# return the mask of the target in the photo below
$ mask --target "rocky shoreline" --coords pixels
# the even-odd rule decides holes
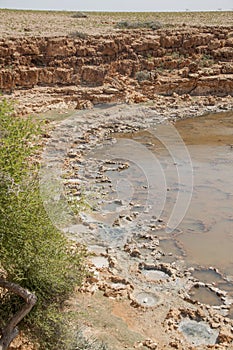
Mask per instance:
[[[111,349],[149,349],[231,349],[233,338],[232,328],[233,322],[228,316],[233,298],[225,291],[218,289],[214,283],[203,283],[192,275],[193,268],[185,268],[181,258],[175,255],[173,263],[165,262],[167,257],[172,257],[173,253],[164,251],[161,246],[161,233],[158,237],[157,232],[162,232],[167,224],[153,217],[138,219],[137,203],[131,203],[130,209],[123,210],[124,203],[115,198],[109,203],[121,207],[120,215],[109,223],[101,215],[102,199],[112,191],[111,181],[106,176],[107,171],[121,172],[130,165],[124,161],[114,161],[108,158],[97,161],[89,156],[94,149],[106,141],[111,144],[114,140],[114,133],[123,133],[146,129],[159,123],[167,123],[181,117],[193,116],[194,112],[190,114],[184,107],[185,113],[179,109],[175,117],[168,109],[166,114],[159,114],[155,108],[141,105],[127,105],[105,105],[95,109],[78,112],[57,124],[48,143],[46,154],[46,169],[50,169],[51,177],[46,179],[54,179],[53,168],[62,168],[62,180],[67,198],[76,198],[78,205],[83,192],[85,198],[91,188],[91,196],[99,199],[93,215],[81,205],[81,211],[76,219],[70,223],[63,223],[63,230],[74,240],[88,245],[92,256],[89,263],[90,275],[79,292],[69,304],[71,308],[76,308],[77,301],[83,313],[87,312],[86,316],[80,319],[87,333],[98,335],[109,344],[109,339],[114,339],[116,345]],[[201,303],[192,296],[193,291],[202,287],[219,301],[210,305]],[[111,324],[116,315],[123,323],[122,327],[137,335],[133,342],[127,331],[120,342],[121,337]],[[101,320],[110,325],[95,323],[92,312],[98,314],[101,308]],[[195,115],[210,112],[209,108],[195,110]],[[217,105],[211,111],[221,111]],[[225,277],[220,275],[223,280],[230,283]],[[107,302],[106,313],[104,311],[106,298]],[[88,300],[89,309],[83,299]],[[54,194],[52,200],[55,207]],[[60,197],[56,194],[58,202]],[[50,211],[51,219],[54,220]],[[217,270],[212,271],[219,274]]]
[[[68,226],[65,232],[75,241],[88,244],[92,257],[89,262],[90,276],[85,282],[81,290],[67,304],[70,309],[80,313],[80,325],[85,336],[98,338],[109,344],[112,340],[115,345],[112,349],[178,349],[182,350],[193,349],[231,349],[233,338],[233,320],[227,317],[232,300],[225,291],[216,289],[215,284],[203,283],[192,276],[192,268],[186,269],[180,259],[174,264],[163,262],[163,258],[170,257],[172,253],[162,251],[160,238],[155,233],[163,228],[165,223],[156,221],[145,223],[136,234],[128,238],[120,248],[103,243],[97,244],[98,236],[96,221],[85,215],[85,211],[80,221],[73,226]],[[66,148],[57,164],[51,157],[52,165],[61,166],[63,170],[63,184],[66,188],[66,197],[75,189],[76,195],[81,193],[86,180],[85,176],[79,179],[79,172],[83,165],[91,173],[93,163],[84,156],[108,139],[112,142],[115,132],[119,133],[132,132],[142,129],[147,129],[159,123],[173,122],[179,118],[196,117],[202,114],[222,111],[233,110],[232,99],[222,99],[213,106],[202,106],[194,105],[184,102],[180,108],[173,108],[180,96],[175,96],[170,108],[165,106],[162,113],[160,109],[153,106],[141,104],[128,104],[104,105],[91,109],[76,112],[62,122],[56,121],[52,122],[54,131],[49,134],[49,144],[48,151]],[[213,305],[203,304],[192,298],[192,290],[199,287],[208,289],[221,299],[220,305]],[[102,172],[98,178],[98,182],[105,181],[105,172],[103,166],[111,167],[115,165],[104,161],[100,164]],[[134,220],[134,215],[124,214],[119,225],[123,226]],[[116,165],[116,169],[124,169],[126,162],[121,162]],[[67,112],[61,111],[63,119]],[[116,325],[120,327],[120,331],[115,330]],[[48,158],[45,165],[49,166]],[[197,344],[201,338],[202,344]],[[199,334],[199,339],[194,335]],[[95,176],[92,181],[96,182]],[[190,336],[193,332],[194,337]]]

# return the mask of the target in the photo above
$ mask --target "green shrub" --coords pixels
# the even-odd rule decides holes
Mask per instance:
[[[145,71],[140,71],[136,72],[135,77],[138,82],[143,82],[141,81],[149,80],[151,79],[151,75],[149,71],[143,70]]]
[[[56,349],[59,342],[59,349],[68,349],[63,336],[67,331],[64,327],[65,323],[60,312],[63,302],[73,291],[75,286],[80,284],[85,273],[84,260],[86,253],[85,249],[68,240],[65,236],[52,225],[45,211],[40,195],[38,177],[38,163],[36,159],[37,145],[41,129],[30,118],[25,119],[14,116],[12,108],[4,100],[0,104],[0,229],[0,266],[6,275],[8,280],[17,283],[35,293],[38,300],[37,304],[26,318],[22,324],[23,329],[29,329],[40,341],[41,349]],[[0,328],[4,325],[12,314],[16,312],[22,302],[18,297],[6,293],[1,299]]]
[[[123,29],[136,29],[145,28],[149,29],[156,30],[162,27],[162,25],[161,23],[157,21],[153,21],[137,22],[121,21],[116,24],[116,28]]]
[[[88,17],[85,13],[81,12],[77,12],[73,14],[72,17],[75,18],[87,18]]]
[[[76,336],[74,338],[74,344],[73,342],[72,350],[108,350],[108,347],[103,343],[98,341],[96,338],[93,337],[85,338],[81,330],[79,330],[76,332]]]
[[[214,61],[214,60],[211,55],[204,54],[204,56],[203,54],[199,62],[200,67],[209,67],[213,66],[215,62]]]
[[[88,34],[78,31],[73,31],[75,32],[71,32],[69,35],[70,37],[75,38],[86,39],[88,38]]]

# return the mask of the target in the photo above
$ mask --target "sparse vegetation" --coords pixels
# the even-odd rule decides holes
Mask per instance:
[[[68,35],[73,38],[87,39],[88,37],[88,35],[86,33],[78,31],[73,31],[75,32],[72,32]]]
[[[85,13],[81,12],[77,12],[73,14],[72,17],[75,18],[87,18],[88,17]]]
[[[175,60],[180,59],[182,58],[183,60],[184,56],[183,54],[179,54],[181,53],[177,51],[172,51],[170,55],[172,59],[177,59]]]
[[[150,80],[151,75],[149,71],[143,70],[145,71],[138,71],[135,75],[136,80],[139,82],[145,81],[146,80]]]
[[[160,22],[156,21],[135,22],[125,21],[121,21],[116,24],[116,28],[123,29],[133,29],[146,28],[154,30],[156,30],[162,27],[162,25]]]
[[[75,338],[75,342],[72,348],[72,350],[108,350],[108,348],[104,343],[100,342],[95,338],[94,337],[90,337],[89,339],[85,337],[84,336],[81,330],[80,329],[77,333]]]
[[[0,106],[0,210],[0,272],[1,277],[17,284],[35,293],[38,301],[36,305],[20,326],[25,331],[30,332],[32,337],[36,338],[40,345],[40,349],[68,349],[67,331],[64,315],[61,311],[63,303],[73,291],[75,286],[80,284],[85,273],[84,260],[86,253],[85,249],[71,242],[53,226],[46,214],[40,195],[38,181],[38,165],[34,158],[38,148],[37,143],[40,138],[41,128],[30,119],[24,119],[14,116],[12,107],[8,105],[6,101],[1,101]],[[1,296],[0,329],[4,327],[8,321],[22,305],[22,299],[5,291]]]
[[[0,9],[1,19],[1,33],[3,37],[9,37],[25,34],[24,28],[30,28],[32,31],[27,33],[28,36],[47,36],[69,35],[71,30],[84,32],[90,34],[96,34],[111,33],[116,30],[116,24],[121,22],[138,23],[150,23],[157,22],[161,23],[163,27],[170,28],[186,25],[187,26],[214,26],[218,25],[227,26],[232,26],[232,11],[226,12],[222,11],[210,12],[156,12],[156,18],[154,12],[100,12],[85,12],[88,18],[79,17],[79,12],[75,18],[76,12],[72,11],[52,11],[14,10]],[[38,29],[38,20],[41,24],[39,31]],[[82,23],[85,21],[85,29]]]
[[[210,67],[215,63],[214,60],[211,55],[204,54],[201,59],[199,63],[200,66],[203,67]]]

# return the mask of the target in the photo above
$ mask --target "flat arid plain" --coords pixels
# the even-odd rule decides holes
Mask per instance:
[[[62,36],[70,35],[73,31],[78,31],[89,34],[107,34],[119,31],[114,26],[121,21],[159,21],[163,26],[172,28],[183,25],[192,26],[232,26],[232,12],[224,12],[220,11],[212,12],[186,12],[148,13],[114,13],[86,12],[87,18],[75,18],[75,12],[59,11],[29,11],[1,10],[1,24],[0,28],[2,37],[37,36]]]
[[[61,229],[72,239],[87,246],[91,254],[87,263],[90,273],[82,285],[65,304],[66,311],[71,310],[85,342],[73,349],[100,349],[121,350],[126,349],[233,350],[233,305],[232,214],[232,180],[233,82],[233,12],[135,13],[113,13],[0,10],[0,98],[13,101],[16,114],[25,118],[30,115],[47,120],[48,130],[42,142],[45,152],[41,157],[52,175],[61,165],[63,193],[75,215],[74,222],[64,224]],[[180,174],[187,177],[194,173],[193,200],[187,215],[183,205],[192,182],[179,184]],[[161,146],[161,139],[170,153],[174,153],[181,139],[186,142],[192,161],[187,156],[186,146],[182,143],[184,159],[177,157],[170,159]],[[22,334],[12,344],[11,349],[23,350],[38,349]],[[166,185],[156,172],[151,175],[153,160],[157,157],[167,179]],[[175,216],[171,213],[178,192],[184,200]],[[168,223],[183,215],[183,221],[177,219],[177,225],[169,232]],[[51,209],[45,206],[52,221],[56,225]],[[167,140],[175,140],[173,145],[167,146]],[[169,135],[163,125],[170,125]],[[178,141],[175,129],[182,135]],[[49,200],[57,202],[47,193]],[[173,170],[178,176],[178,180],[174,178]],[[164,198],[164,208],[159,207]],[[82,205],[84,197],[88,205]],[[155,208],[156,216],[150,209]]]

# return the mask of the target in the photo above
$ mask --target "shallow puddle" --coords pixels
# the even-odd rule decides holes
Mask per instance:
[[[181,248],[177,245],[177,242],[173,239],[163,239],[161,240],[159,245],[162,250],[165,254],[165,257],[161,258],[166,262],[174,261],[178,258],[176,257],[181,257],[185,254],[184,253]]]
[[[224,291],[228,292],[229,296],[233,297],[233,283],[225,281],[224,282],[218,283],[217,286],[219,289]]]
[[[222,301],[220,297],[218,297],[216,293],[206,287],[200,286],[201,287],[194,286],[189,292],[190,298],[191,300],[196,301],[197,301],[203,304],[207,304],[211,306],[218,306],[222,305]]]
[[[203,266],[207,269],[211,266],[218,269],[227,276],[233,276],[233,214],[232,210],[233,204],[233,112],[228,112],[187,119],[176,122],[175,126],[187,145],[193,168],[194,184],[191,202],[188,210],[179,226],[180,234],[170,234],[172,240],[176,240],[178,244],[184,251],[187,265]],[[143,131],[118,135],[119,137],[132,139],[143,144],[150,143],[150,147],[162,167],[166,181],[167,191],[165,204],[161,216],[164,222],[168,221],[177,199],[177,193],[187,191],[186,187],[179,183],[176,165],[169,152],[158,139],[158,135],[164,134],[164,125],[158,125],[155,130]],[[210,283],[222,282],[212,272],[205,276],[200,272],[201,276]],[[150,173],[152,160],[144,158],[143,163],[143,175]],[[181,253],[175,244],[167,247],[168,251],[176,255]],[[138,191],[137,196],[137,201],[142,202],[146,199]],[[157,185],[163,188],[164,184],[160,176],[156,180]],[[153,198],[157,206],[159,191],[155,190]],[[166,249],[167,242],[162,240],[161,244]],[[138,157],[143,156],[137,148]],[[182,158],[176,161],[182,165]],[[127,175],[130,179],[130,167]],[[133,174],[137,174],[134,169]]]
[[[215,271],[216,270],[208,269],[201,269],[199,270],[194,270],[192,274],[193,277],[200,281],[204,283],[209,283],[209,284],[213,283],[219,285],[220,283],[224,283],[224,281],[220,274]]]
[[[186,251],[187,259],[206,267],[211,266],[218,268],[224,273],[232,276],[233,272],[233,257],[232,253],[233,245],[233,211],[232,213],[233,202],[233,112],[206,116],[194,119],[183,120],[176,123],[177,128],[187,145],[192,159],[194,171],[194,188],[193,195],[190,207],[183,221],[180,226],[183,232],[178,239]],[[212,274],[207,283],[216,282],[217,276]],[[197,223],[202,223],[198,226],[189,225],[191,220]]]

